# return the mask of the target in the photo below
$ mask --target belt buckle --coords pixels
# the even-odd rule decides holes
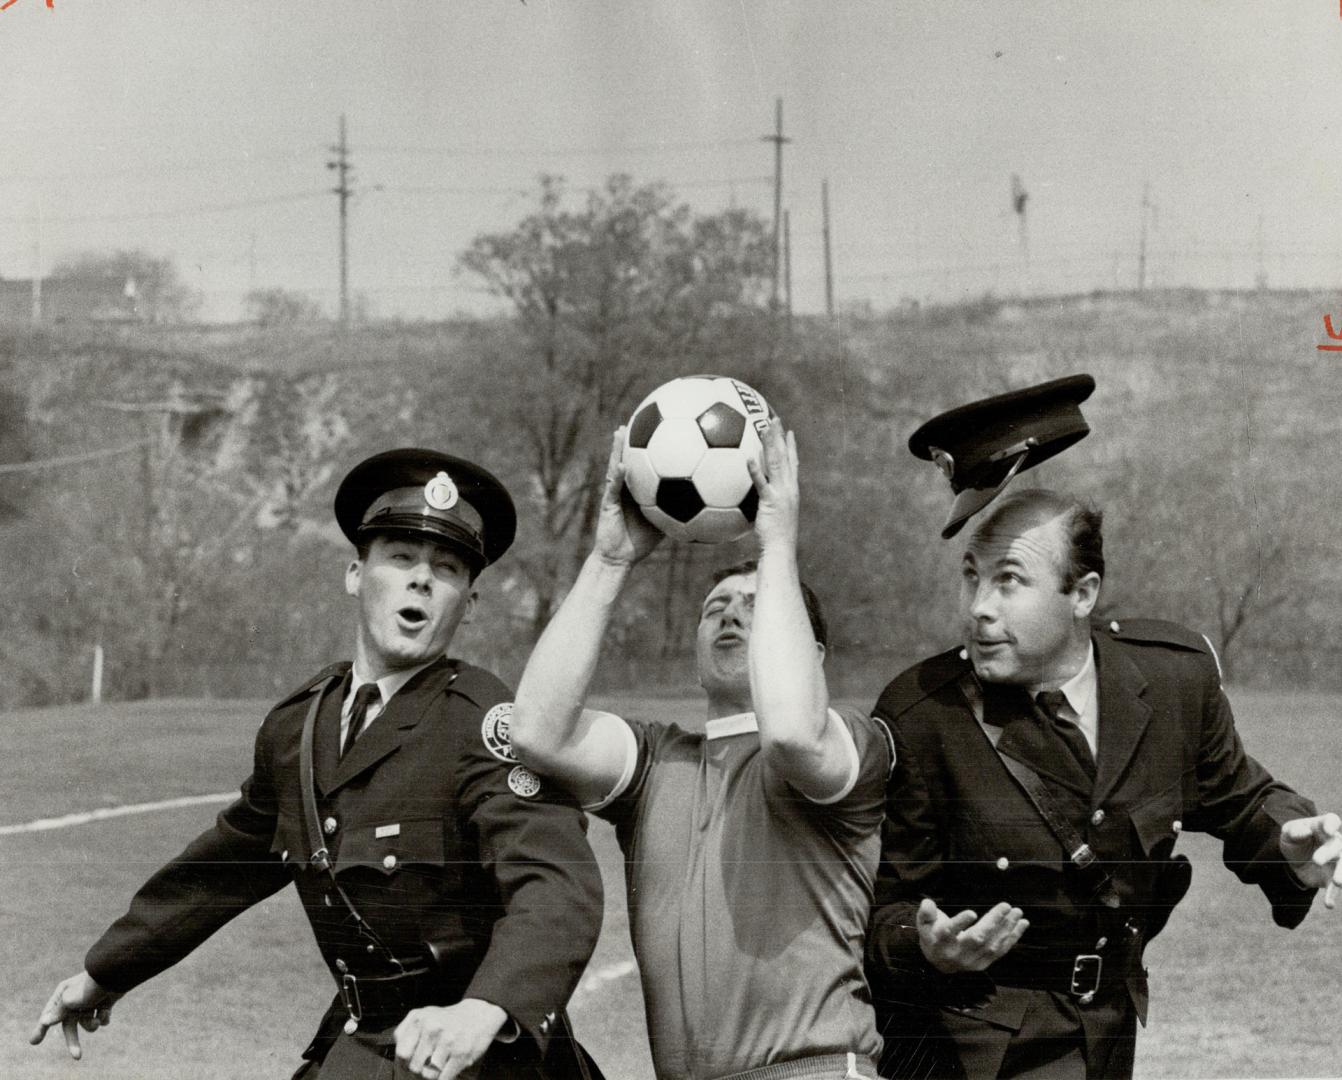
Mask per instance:
[[[363,1016],[356,976],[347,973],[342,976],[340,987],[342,1002],[350,1016],[343,1027],[346,1034],[353,1034],[358,1028],[359,1023]]]
[[[1070,993],[1079,998],[1079,1004],[1088,1005],[1093,1001],[1099,988],[1104,959],[1098,954],[1083,954],[1075,956],[1070,983]]]

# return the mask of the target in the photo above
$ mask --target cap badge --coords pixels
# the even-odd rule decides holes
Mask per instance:
[[[930,446],[928,448],[931,458],[948,481],[954,479],[955,462],[952,455],[938,447]]]
[[[424,500],[430,508],[442,511],[450,509],[457,503],[459,496],[458,487],[445,471],[441,471],[424,485]]]

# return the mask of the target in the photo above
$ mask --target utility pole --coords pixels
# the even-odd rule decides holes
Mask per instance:
[[[1152,207],[1149,197],[1149,179],[1144,185],[1141,207],[1141,217],[1139,246],[1137,287],[1139,292],[1144,291],[1146,284],[1146,257],[1148,220]]]
[[[783,215],[783,239],[784,243],[783,250],[784,291],[786,316],[789,330],[791,331],[793,312],[791,260],[790,225],[790,211],[784,210]]]
[[[330,190],[339,197],[339,321],[343,331],[349,328],[348,265],[347,229],[348,219],[348,204],[352,191],[351,185],[352,173],[346,136],[346,118],[342,112],[339,123],[339,143],[329,149],[335,156],[333,160],[327,162],[327,168],[337,173],[337,186]]]
[[[773,142],[775,150],[774,206],[773,231],[773,273],[771,305],[776,311],[779,305],[781,250],[782,188],[782,163],[783,145],[792,140],[783,136],[783,103],[781,97],[776,99],[776,119],[775,132],[770,135],[762,136],[760,141]]]
[[[831,237],[831,226],[828,181],[826,177],[822,182],[822,230],[824,263],[826,314],[831,321],[834,317],[834,306]]]

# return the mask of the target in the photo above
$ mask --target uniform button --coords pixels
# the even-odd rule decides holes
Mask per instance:
[[[1097,951],[1105,948],[1108,942],[1107,937],[1101,937],[1097,942],[1096,947]]]
[[[1007,870],[1009,866],[1009,860],[1004,856],[998,858],[995,864],[998,870],[1003,871]]]
[[[284,863],[288,861],[289,851],[286,849],[281,852],[281,859]]]
[[[1114,620],[1109,625],[1111,632],[1116,633],[1120,633],[1120,625],[1118,621]]]
[[[1172,822],[1172,831],[1177,834],[1181,833],[1182,828],[1182,824],[1181,820],[1176,820]]]
[[[333,903],[331,895],[329,894],[324,894],[323,898],[325,906],[330,907]]]
[[[375,952],[375,946],[372,944],[368,944],[366,947],[366,952],[371,954]]]
[[[958,655],[961,660],[968,660],[968,652],[966,648],[961,648]]]
[[[338,830],[338,823],[336,819],[328,816],[323,823],[323,827],[324,833],[328,836],[332,835]]]
[[[397,857],[393,854],[388,854],[382,861],[383,867],[387,870],[391,870],[395,868],[397,864]]]
[[[348,966],[344,960],[338,958],[335,965],[338,971],[343,974],[348,971]]]
[[[1101,809],[1097,809],[1092,815],[1089,822],[1094,826],[1098,826],[1102,824],[1105,819],[1105,812]]]

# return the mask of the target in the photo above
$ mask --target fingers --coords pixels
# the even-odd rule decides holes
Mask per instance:
[[[73,1059],[78,1060],[83,1056],[78,1033],[78,1021],[75,1015],[66,1015],[61,1022],[67,1050]]]
[[[606,474],[606,491],[608,498],[613,493],[618,493],[624,478],[623,451],[623,442],[625,429],[622,425],[613,432],[611,449],[608,459]]]
[[[942,914],[936,903],[930,898],[925,897],[921,901],[917,912],[916,923],[920,930],[924,926],[931,927]]]

